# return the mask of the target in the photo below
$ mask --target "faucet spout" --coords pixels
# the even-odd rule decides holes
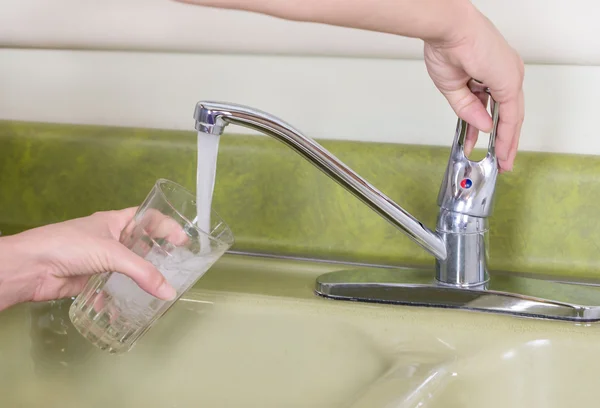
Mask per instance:
[[[248,107],[234,104],[204,101],[197,103],[194,114],[196,130],[210,134],[219,135],[223,133],[225,127],[230,124],[238,125],[253,129],[270,136],[282,142],[291,148],[362,201],[385,219],[402,231],[432,255],[440,262],[445,261],[448,256],[445,240],[441,235],[431,230],[404,209],[360,176],[318,143],[285,122],[267,113]]]
[[[264,112],[244,106],[217,102],[200,102],[195,106],[195,129],[208,134],[221,135],[228,124],[235,124],[250,128],[275,138],[290,147],[407,235],[436,258],[435,279],[425,270],[405,268],[389,273],[382,273],[380,268],[356,268],[328,272],[316,278],[315,294],[330,299],[473,310],[522,316],[581,322],[600,321],[600,302],[581,304],[580,299],[600,299],[600,292],[587,286],[577,287],[570,283],[538,286],[539,278],[499,275],[493,279],[489,278],[487,265],[488,251],[488,217],[492,214],[498,168],[495,152],[495,140],[499,117],[499,104],[494,101],[485,85],[473,79],[467,84],[482,100],[487,99],[493,123],[486,157],[476,163],[468,159],[464,147],[469,129],[468,124],[459,118],[446,169],[442,179],[437,201],[439,208],[435,232],[431,231],[414,217],[352,170],[319,144],[285,122]]]

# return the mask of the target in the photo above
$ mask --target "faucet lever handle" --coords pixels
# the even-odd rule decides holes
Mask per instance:
[[[495,151],[495,142],[499,117],[499,104],[491,97],[489,88],[475,79],[471,79],[468,84],[469,88],[483,101],[489,102],[493,124],[488,146],[488,151],[486,157],[477,162],[469,160],[464,152],[464,145],[467,134],[470,130],[469,125],[459,117],[456,129],[455,136],[449,160],[438,197],[438,203],[441,208],[452,212],[484,218],[490,216],[492,211],[496,180],[498,173],[498,164]],[[477,131],[474,127],[471,131]]]
[[[495,157],[495,143],[499,118],[499,105],[491,96],[489,88],[479,81],[472,79],[467,83],[470,89],[482,102],[487,107],[489,103],[493,124],[489,139],[488,150],[488,155]],[[459,117],[454,143],[454,147],[459,148],[464,151],[464,144],[467,134],[471,131],[477,131],[477,129],[473,128]]]

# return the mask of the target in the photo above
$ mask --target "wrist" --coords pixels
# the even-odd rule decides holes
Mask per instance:
[[[19,303],[30,301],[33,299],[39,280],[42,275],[39,268],[32,256],[28,255],[25,243],[19,234],[0,238],[0,311]]]
[[[452,47],[463,43],[473,38],[474,34],[478,30],[474,28],[480,26],[482,18],[485,18],[471,2],[470,0],[442,0],[443,6],[439,8],[437,15],[439,23],[438,27],[432,29],[430,35],[420,39],[433,45],[444,47]]]

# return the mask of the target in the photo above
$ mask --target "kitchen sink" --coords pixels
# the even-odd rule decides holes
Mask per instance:
[[[450,372],[444,387],[438,391],[430,403],[422,406],[455,408],[472,407],[538,407],[551,408],[597,406],[593,401],[597,384],[597,373],[600,366],[600,352],[595,341],[584,341],[578,338],[555,338],[550,334],[546,337],[541,337],[509,345],[504,342],[493,345],[449,366],[446,373]]]
[[[327,270],[348,269],[347,265],[226,255],[148,332],[128,354],[112,355],[95,348],[80,336],[68,320],[69,300],[19,305],[0,313],[0,393],[3,407],[164,407],[383,407],[539,407],[592,406],[596,383],[594,374],[600,364],[599,325],[533,319],[460,310],[334,301],[313,294],[314,278]]]

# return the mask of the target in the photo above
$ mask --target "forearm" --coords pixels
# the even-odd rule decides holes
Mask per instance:
[[[9,236],[0,238],[0,311],[19,303],[31,300],[39,278],[32,261],[26,255],[18,236]]]
[[[180,0],[189,3],[214,7],[244,10],[266,14],[290,20],[320,23],[382,32],[431,41],[453,42],[460,39],[460,31],[471,17],[479,14],[469,0]]]

